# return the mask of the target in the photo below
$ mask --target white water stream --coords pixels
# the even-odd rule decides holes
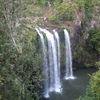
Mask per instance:
[[[49,92],[55,91],[56,92],[60,93],[61,91],[61,71],[60,64],[61,66],[60,61],[60,39],[58,33],[54,30],[53,29],[53,34],[47,30],[45,29],[40,28],[36,28],[37,33],[39,34],[42,46],[43,59],[43,63],[44,69],[43,69],[46,74],[46,79],[44,81],[44,97],[47,98],[49,97]],[[69,79],[74,79],[73,74],[72,63],[72,59],[71,48],[69,34],[67,30],[65,28],[64,31],[65,41],[66,57],[66,71],[64,79],[68,80]],[[45,45],[45,43],[46,45],[43,33],[46,35],[47,41],[47,49]]]

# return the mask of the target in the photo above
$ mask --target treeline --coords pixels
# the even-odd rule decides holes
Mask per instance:
[[[95,10],[95,6],[96,7],[100,10],[99,5],[100,7],[100,1],[96,0],[56,0],[53,4],[54,6],[53,15],[48,19],[54,23],[61,23],[61,21],[68,20],[72,21],[76,19],[77,19],[77,14],[80,13],[78,12],[83,13],[83,20],[84,18],[90,20],[92,17],[93,19],[93,14]]]

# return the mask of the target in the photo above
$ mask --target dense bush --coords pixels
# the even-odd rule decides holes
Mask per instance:
[[[32,39],[32,34],[28,34],[28,36],[24,34],[24,35],[25,36],[21,37],[21,41],[23,41],[23,46],[19,46],[18,48],[19,50],[17,51],[16,49],[10,41],[8,36],[4,35],[4,32],[3,35],[0,35],[3,38],[1,39],[0,37],[0,49],[1,47],[0,54],[0,91],[1,89],[0,94],[2,99],[7,100],[24,100],[25,98],[31,100],[36,99],[34,100],[38,100],[39,99],[38,95],[39,91],[39,88],[41,88],[41,86],[40,84],[44,78],[41,72],[41,69],[42,68],[41,63],[41,56],[36,50],[37,48],[35,44],[35,38],[33,34],[34,39],[33,37]],[[41,66],[41,68],[39,67]]]
[[[50,16],[49,20],[53,23],[55,24],[59,24],[59,19],[57,15],[57,14]]]
[[[100,69],[100,61],[99,61],[94,64]]]
[[[96,53],[98,55],[100,55],[100,29],[98,27],[97,29],[93,29],[89,31],[90,36],[89,43],[88,47],[89,45],[88,49],[91,51],[89,52]]]
[[[70,2],[70,4],[67,0],[63,0],[63,1],[59,7],[58,5],[58,9],[59,17],[61,20],[72,20],[76,18],[75,13],[76,12],[78,8],[76,3]]]
[[[16,0],[13,1],[13,0],[9,2],[9,0],[1,0],[0,3],[3,5],[0,5],[1,9],[0,9],[3,13],[0,12],[0,100],[38,100],[41,87],[41,83],[45,77],[42,72],[42,62],[39,46],[39,42],[37,38],[37,33],[32,31],[31,29],[24,26],[25,25],[20,25],[20,27],[16,27],[16,19],[20,17],[21,9],[19,13],[16,11],[20,8],[20,4],[17,4],[17,7],[16,4]],[[6,12],[9,11],[9,13]],[[7,13],[4,13],[5,12]]]

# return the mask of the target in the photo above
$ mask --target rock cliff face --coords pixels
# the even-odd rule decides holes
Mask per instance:
[[[64,40],[63,29],[67,29],[68,30],[70,34],[71,44],[73,59],[73,66],[74,68],[81,67],[88,67],[95,66],[95,62],[99,60],[100,59],[99,55],[96,57],[94,57],[94,51],[92,55],[88,49],[89,43],[89,42],[91,35],[89,31],[93,29],[95,30],[97,27],[100,28],[100,21],[98,8],[96,6],[96,8],[93,14],[94,17],[90,19],[86,18],[84,20],[84,13],[80,12],[81,11],[77,12],[76,13],[77,17],[76,20],[72,21],[62,21],[58,23],[60,24],[55,24],[51,22],[48,20],[48,16],[46,15],[52,15],[52,13],[45,13],[46,14],[42,16],[46,19],[44,20],[43,20],[40,26],[43,27],[48,27],[48,29],[49,31],[53,29],[56,29],[60,36],[61,42],[61,58],[62,66],[64,66],[65,65],[64,56],[65,58],[64,54],[65,56]],[[49,11],[51,12],[53,10]]]
[[[81,19],[80,21],[75,21],[78,23],[74,23],[73,26],[71,26],[70,32],[71,44],[73,56],[73,64],[74,68],[81,67],[90,67],[95,66],[95,62],[100,60],[98,59],[100,58],[98,54],[97,57],[94,57],[94,54],[91,55],[88,49],[89,42],[91,34],[90,35],[89,31],[94,30],[96,30],[96,28],[100,28],[100,20],[99,23],[96,19],[92,19],[90,22],[89,26],[85,28],[85,31],[82,26],[82,25],[81,21],[82,23]],[[77,20],[79,20],[78,18]]]
[[[95,59],[99,59],[100,61],[99,55],[97,58],[93,57],[95,55],[91,55],[87,49],[88,47],[90,36],[89,30],[90,32],[90,30],[95,28],[98,27],[100,28],[100,17],[99,19],[100,13],[100,7],[96,6],[94,11],[93,12],[93,16],[94,16],[91,20],[87,18],[87,19],[84,20],[84,17],[86,12],[81,10],[77,10],[75,14],[76,18],[75,16],[76,19],[72,21],[70,20],[59,20],[59,24],[51,22],[49,18],[50,18],[50,16],[54,15],[57,9],[54,9],[56,8],[50,6],[48,7],[43,8],[39,6],[32,7],[34,6],[32,5],[28,7],[31,14],[26,11],[27,13],[24,12],[22,18],[20,18],[16,25],[17,28],[21,26],[23,26],[31,32],[33,32],[33,29],[38,26],[46,28],[47,26],[49,30],[49,31],[53,29],[57,29],[58,32],[60,36],[61,40],[61,51],[62,53],[61,58],[62,66],[66,65],[65,64],[64,58],[65,56],[64,39],[63,30],[64,28],[68,30],[70,34],[71,44],[72,51],[73,57],[73,65],[76,69],[76,67],[90,66],[94,66],[95,64]],[[86,23],[90,25],[85,25]]]
[[[63,29],[65,29],[66,28],[69,32],[71,41],[71,45],[73,60],[73,66],[74,68],[85,67],[90,67],[95,66],[95,62],[99,60],[100,59],[99,54],[97,58],[94,57],[94,55],[91,55],[88,50],[87,48],[88,48],[89,41],[90,37],[90,33],[88,32],[92,29],[95,29],[95,27],[99,27],[99,24],[95,24],[97,23],[96,20],[91,20],[91,22],[90,27],[86,28],[86,29],[84,32],[82,25],[81,21],[82,23],[81,19],[78,24],[78,21],[76,24],[76,20],[70,27],[63,27],[59,28],[59,24],[57,28],[57,26],[54,26],[50,24],[47,25],[51,25],[49,27],[45,26],[45,25],[41,27],[45,27],[52,33],[53,33],[52,30],[55,29],[56,29],[59,34],[60,38],[61,50],[61,59],[62,69],[64,68],[65,64],[65,48]]]

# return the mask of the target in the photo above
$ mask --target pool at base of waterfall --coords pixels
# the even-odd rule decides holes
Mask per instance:
[[[51,92],[50,95],[50,97],[48,98],[43,98],[40,100],[74,100],[80,96],[83,96],[85,93],[86,89],[89,84],[90,78],[89,73],[91,76],[92,73],[96,71],[96,69],[94,68],[87,68],[89,69],[85,68],[87,69],[83,68],[85,69],[78,69],[74,71],[74,75],[75,79],[71,79],[67,80],[62,78],[61,83],[62,81],[61,85],[62,83],[62,93]]]

